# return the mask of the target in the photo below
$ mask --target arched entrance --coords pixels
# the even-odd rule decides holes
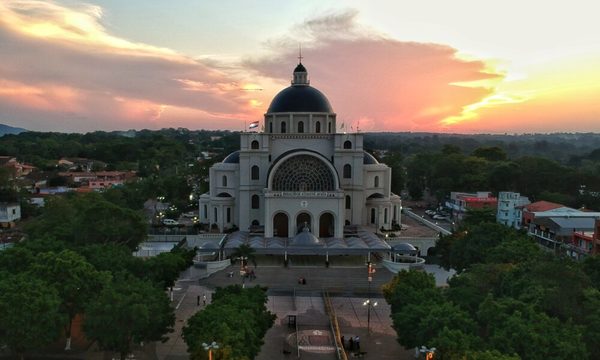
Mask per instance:
[[[273,235],[277,237],[289,237],[288,228],[288,216],[284,213],[279,213],[275,214],[273,221]]]
[[[319,236],[320,238],[327,237],[333,237],[334,235],[334,218],[333,214],[329,213],[325,213],[320,216],[319,225]]]
[[[296,223],[297,225],[296,233],[300,233],[306,225],[310,230],[311,224],[311,215],[305,212],[301,212],[303,213],[298,214]]]

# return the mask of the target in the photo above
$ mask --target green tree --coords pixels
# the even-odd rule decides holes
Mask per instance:
[[[275,316],[266,309],[267,299],[265,289],[258,287],[242,289],[240,285],[218,288],[213,295],[211,304],[191,317],[183,330],[183,336],[192,360],[206,359],[206,353],[201,344],[216,341],[220,347],[216,354],[215,359],[221,360],[230,359],[254,359],[263,344],[263,338],[266,332],[273,324]]]
[[[20,359],[24,359],[24,351],[38,349],[58,339],[60,332],[61,325],[64,321],[64,316],[59,313],[60,299],[56,291],[53,287],[29,274],[10,275],[6,273],[0,273],[0,344],[5,345],[17,354]]]
[[[507,159],[507,155],[505,151],[501,148],[497,146],[491,147],[482,147],[478,148],[473,151],[473,156],[485,159],[489,161],[503,161]]]
[[[88,338],[97,341],[100,347],[105,350],[118,352],[122,360],[131,352],[132,345],[136,343],[154,341],[165,341],[164,335],[168,332],[172,332],[175,317],[168,298],[164,291],[154,286],[150,283],[125,274],[114,278],[87,307],[84,328],[85,333]]]
[[[71,350],[71,334],[72,322],[76,315],[83,312],[88,302],[97,296],[103,286],[108,280],[108,274],[104,274],[98,271],[80,255],[70,250],[64,250],[59,253],[50,252],[38,254],[31,268],[32,273],[39,278],[54,286],[61,301],[60,306],[60,311],[65,314],[67,320],[65,326],[66,343],[65,350]]]

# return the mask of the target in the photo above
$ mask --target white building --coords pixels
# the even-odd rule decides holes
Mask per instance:
[[[292,84],[274,97],[264,117],[264,132],[241,133],[241,149],[231,154],[210,169],[210,191],[200,197],[200,222],[218,226],[220,231],[237,226],[243,231],[253,230],[264,233],[264,238],[293,238],[306,228],[319,239],[328,238],[344,239],[344,225],[354,225],[390,229],[395,224],[400,224],[401,202],[400,197],[390,192],[391,169],[363,150],[363,135],[359,133],[337,133],[336,114],[324,94],[310,85],[305,67],[300,62],[294,70]]]
[[[20,220],[21,216],[21,211],[20,204],[16,203],[0,203],[0,225],[3,227],[12,227],[14,224],[14,222]]]
[[[516,229],[520,229],[522,224],[522,207],[531,203],[528,197],[522,196],[518,193],[514,192],[499,192],[498,201],[496,220],[497,222]]]

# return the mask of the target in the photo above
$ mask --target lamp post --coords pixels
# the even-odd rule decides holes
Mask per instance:
[[[212,349],[217,350],[219,347],[217,343],[213,341],[211,344],[202,343],[203,348],[207,351],[208,351],[209,359],[210,360],[212,360]]]
[[[367,306],[367,332],[370,333],[370,317],[371,307],[377,306],[377,302],[372,303],[371,296],[371,290],[372,276],[375,272],[375,269],[372,263],[370,261],[367,263],[368,273],[368,298],[367,300],[363,302],[363,306]]]

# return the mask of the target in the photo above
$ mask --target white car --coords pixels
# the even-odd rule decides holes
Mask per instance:
[[[447,220],[448,218],[447,216],[439,215],[441,214],[437,214],[433,216],[433,219],[438,220]]]
[[[179,225],[179,222],[176,221],[172,219],[163,219],[162,223],[167,226],[174,226]]]

